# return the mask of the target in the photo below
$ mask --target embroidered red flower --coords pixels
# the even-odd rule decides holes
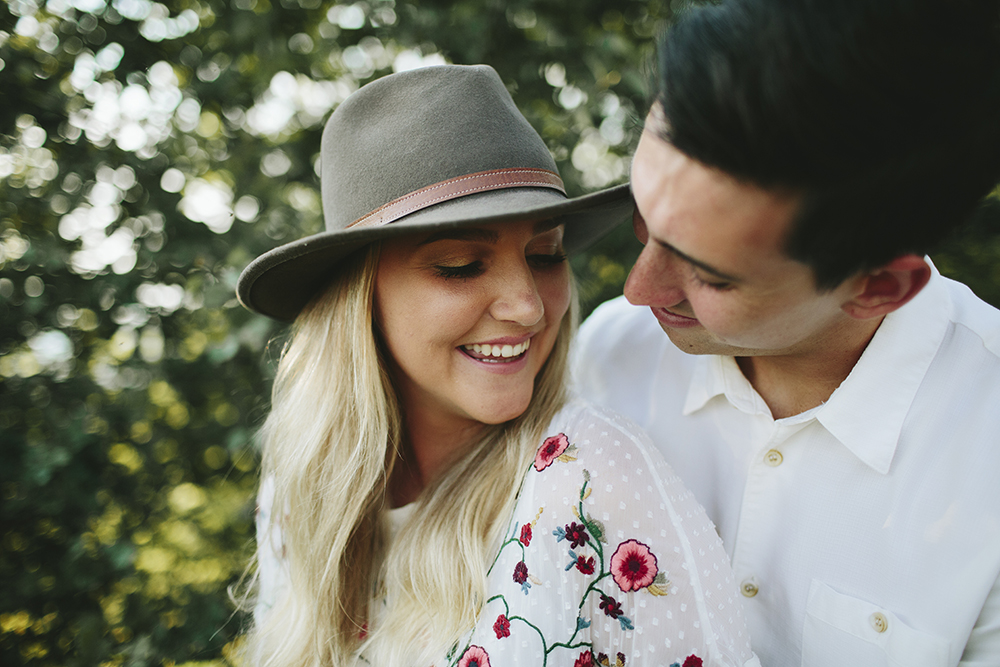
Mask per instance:
[[[527,567],[523,560],[516,564],[513,575],[513,579],[515,583],[522,584],[527,580],[528,574]]]
[[[535,469],[540,472],[546,468],[565,451],[569,444],[568,438],[565,434],[561,433],[547,438],[543,443],[536,454],[534,465]]]
[[[599,608],[603,610],[605,614],[613,619],[616,619],[623,614],[621,607],[621,603],[615,600],[613,597],[602,594],[600,594],[601,600]]]
[[[574,663],[574,667],[594,667],[593,654],[591,651],[588,650],[581,653]]]
[[[611,559],[610,569],[615,582],[623,592],[635,591],[647,587],[654,582],[657,572],[657,559],[646,545],[635,540],[627,540],[619,545]]]
[[[592,557],[586,558],[580,554],[577,559],[575,566],[582,573],[589,576],[595,572],[595,559]]]
[[[570,548],[575,548],[584,544],[589,541],[589,537],[586,531],[586,526],[573,522],[564,527],[565,533],[565,538],[571,542]]]
[[[703,662],[701,658],[693,654],[685,659],[683,663],[682,667],[703,667]]]
[[[519,541],[525,546],[529,546],[532,538],[532,528],[530,523],[527,523],[522,526],[520,533]]]
[[[458,667],[490,667],[490,662],[487,652],[481,647],[472,644],[465,652],[458,663]]]
[[[510,636],[510,622],[504,614],[500,614],[497,618],[493,626],[493,629],[498,640]]]

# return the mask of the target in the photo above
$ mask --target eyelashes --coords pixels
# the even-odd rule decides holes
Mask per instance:
[[[438,276],[447,279],[467,279],[476,277],[485,272],[484,262],[478,260],[468,264],[457,266],[448,266],[438,265],[433,267]],[[527,256],[529,266],[535,269],[542,270],[560,265],[567,260],[567,255],[562,252],[550,254],[535,254]]]
[[[529,263],[537,268],[545,268],[558,265],[566,261],[567,259],[567,255],[561,251],[556,253],[548,254],[539,254],[529,255],[528,258]]]
[[[725,291],[729,289],[733,286],[731,282],[715,282],[703,279],[697,273],[693,273],[694,281],[699,285],[717,291]]]
[[[476,277],[482,273],[483,269],[482,262],[477,261],[469,264],[458,266],[435,266],[434,269],[439,276],[446,279],[459,279]]]

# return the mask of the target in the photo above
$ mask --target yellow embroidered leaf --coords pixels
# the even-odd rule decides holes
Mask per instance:
[[[656,584],[650,584],[646,589],[649,593],[655,596],[668,596],[668,591],[662,588]]]
[[[557,458],[558,461],[563,462],[567,462],[576,461],[577,458],[566,453],[564,453]]]
[[[585,492],[583,498],[583,500],[585,500],[591,495],[592,491],[592,487],[588,487]]]

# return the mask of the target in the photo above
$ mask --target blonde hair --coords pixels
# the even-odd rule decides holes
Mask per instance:
[[[440,478],[431,481],[418,498],[412,518],[388,544],[385,512],[388,508],[387,483],[399,453],[402,434],[400,409],[374,325],[373,297],[379,245],[374,244],[351,260],[331,286],[299,315],[281,358],[273,389],[272,410],[260,432],[263,447],[262,476],[274,479],[273,521],[280,524],[291,581],[286,595],[255,624],[248,637],[247,656],[253,666],[327,667],[352,664],[359,650],[373,666],[430,665],[474,626],[486,596],[486,574],[516,501],[520,483],[552,417],[564,405],[569,341],[576,315],[575,290],[551,355],[536,378],[534,393],[527,411],[510,422],[486,428],[481,436]],[[380,599],[386,604],[377,614],[369,604]]]

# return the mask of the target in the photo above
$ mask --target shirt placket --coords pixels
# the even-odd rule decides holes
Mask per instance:
[[[755,424],[754,453],[749,462],[735,544],[732,553],[732,563],[748,614],[762,613],[769,596],[767,574],[770,570],[765,561],[775,532],[781,529],[774,525],[779,506],[784,500],[781,495],[781,479],[794,473],[786,460],[788,451],[794,444],[793,436],[809,424],[813,419],[800,419],[773,421],[768,417],[757,415]]]

